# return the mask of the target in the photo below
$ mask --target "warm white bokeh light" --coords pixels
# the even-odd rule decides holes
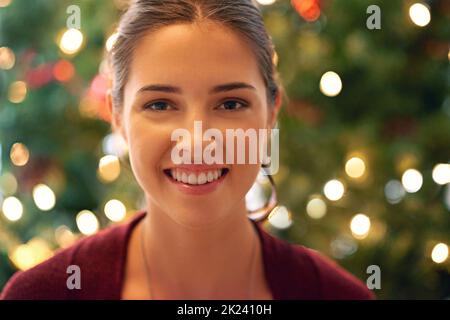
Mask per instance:
[[[354,237],[358,239],[362,239],[366,237],[368,234],[370,230],[371,225],[370,218],[367,216],[363,214],[356,214],[352,219],[350,224],[350,228],[352,233]]]
[[[9,254],[10,259],[18,269],[23,271],[32,268],[38,264],[43,262],[53,256],[53,253],[48,244],[45,240],[38,238],[32,238],[28,243],[19,245],[13,250]]]
[[[336,201],[342,198],[344,194],[345,189],[343,184],[341,181],[334,179],[335,180],[331,180],[326,183],[323,190],[325,195],[329,200]]]
[[[444,185],[445,184],[450,183],[450,164],[444,163],[440,163],[435,166],[432,172],[432,177],[435,182],[440,185]]]
[[[107,51],[110,52],[112,49],[115,43],[116,42],[119,35],[118,33],[115,33],[110,36],[109,37],[106,42],[105,46]]]
[[[8,220],[12,221],[16,221],[20,219],[22,217],[23,213],[23,206],[21,202],[18,198],[14,197],[9,197],[3,200],[2,209],[4,215]]]
[[[112,199],[105,204],[104,211],[107,218],[114,222],[122,221],[125,218],[126,214],[126,208],[124,204],[120,201],[115,199]]]
[[[60,50],[64,53],[68,55],[72,55],[77,53],[80,49],[83,43],[84,36],[80,30],[73,28],[71,28],[66,30],[62,36],[60,41],[59,44]]]
[[[23,166],[27,164],[29,159],[29,151],[27,147],[24,144],[20,143],[14,143],[10,151],[10,158],[12,162],[15,166]]]
[[[409,15],[413,23],[421,27],[428,25],[431,20],[431,16],[429,8],[425,4],[419,3],[414,3],[409,9]]]
[[[341,92],[342,88],[342,83],[341,79],[338,74],[332,71],[328,71],[321,77],[320,84],[320,89],[323,94],[327,96],[332,97],[336,96]]]
[[[13,103],[18,104],[24,101],[26,97],[27,93],[27,86],[25,82],[23,81],[16,81],[12,83],[11,84],[9,88],[8,97],[9,101]]]
[[[98,175],[101,180],[105,182],[111,182],[115,180],[119,177],[120,173],[120,165],[119,158],[116,156],[110,155],[106,155],[100,159],[99,164],[98,171]]]
[[[440,244],[435,245],[432,251],[431,257],[434,262],[437,263],[442,263],[446,261],[448,257],[449,253],[449,250],[447,245],[443,243],[438,243]]]
[[[419,191],[422,186],[423,182],[423,178],[421,173],[418,171],[414,169],[407,169],[402,176],[402,184],[405,190],[410,193],[414,193],[418,191]]]
[[[85,235],[91,235],[97,232],[99,228],[99,223],[97,218],[94,213],[88,210],[83,210],[77,214],[76,220],[77,226],[81,233]]]
[[[325,203],[321,198],[317,197],[312,199],[308,202],[306,209],[307,213],[311,218],[316,219],[320,219],[325,216],[327,209],[326,203]]]
[[[55,205],[56,199],[55,195],[52,189],[46,185],[44,184],[38,184],[40,185],[36,185],[33,189],[33,199],[36,205],[40,210],[45,211],[51,210]]]
[[[259,4],[264,5],[270,5],[275,3],[277,1],[275,0],[256,0]]]
[[[0,69],[7,70],[9,70],[13,68],[15,64],[15,55],[13,51],[10,48],[6,47],[1,47],[0,50]]]
[[[359,178],[364,175],[366,167],[364,162],[361,158],[357,157],[353,157],[347,161],[345,166],[345,170],[348,176],[352,178]]]
[[[268,218],[269,223],[273,226],[278,229],[284,229],[289,228],[292,224],[292,219],[291,215],[285,206],[278,206],[273,209]]]

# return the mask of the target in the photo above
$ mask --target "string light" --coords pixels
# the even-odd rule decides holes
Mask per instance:
[[[87,235],[91,235],[97,232],[99,228],[99,223],[97,218],[94,213],[88,210],[84,210],[80,212],[79,212],[76,217],[76,223],[78,228],[82,234]]]
[[[410,193],[414,193],[418,191],[419,191],[422,186],[423,182],[422,174],[418,171],[414,169],[407,169],[402,176],[402,183],[405,190]]]
[[[413,23],[421,27],[428,25],[431,20],[431,16],[430,11],[428,6],[422,3],[416,3],[412,5],[411,5],[409,9],[409,15]]]
[[[24,166],[28,163],[29,157],[29,153],[28,149],[24,144],[20,143],[14,143],[10,151],[10,158],[12,162],[15,166]]]
[[[33,189],[33,198],[36,205],[40,210],[45,211],[51,210],[54,206],[56,200],[55,195],[51,188],[44,184],[38,184],[40,185],[36,185]]]
[[[15,63],[15,56],[13,52],[10,48],[6,47],[1,47],[0,50],[0,69],[7,70],[9,70],[13,68]]]
[[[311,218],[316,219],[320,219],[324,217],[327,211],[327,207],[325,202],[319,197],[313,197],[308,203],[306,209],[307,213]]]
[[[99,164],[98,171],[98,175],[101,180],[105,182],[111,182],[117,179],[120,174],[120,164],[119,160],[117,156],[110,155],[106,155],[100,159]]]
[[[79,52],[83,43],[84,39],[83,33],[79,30],[74,28],[70,28],[65,31],[62,36],[59,42],[59,46],[61,51],[66,54],[69,55],[74,55]]]
[[[351,231],[354,237],[358,239],[364,239],[368,234],[370,230],[371,224],[370,219],[369,217],[361,213],[354,216],[351,221],[350,226]]]
[[[441,164],[437,164],[434,168],[432,172],[432,177],[435,182],[440,185],[444,185],[448,183],[450,183],[450,164],[442,163]]]
[[[126,208],[124,204],[120,201],[115,199],[112,199],[105,204],[104,211],[107,218],[114,222],[118,222],[123,220],[125,218],[126,214]]]
[[[25,82],[23,81],[16,81],[11,84],[9,88],[8,97],[9,101],[13,103],[18,104],[24,101],[27,93],[27,86]]]
[[[329,200],[336,201],[342,198],[344,194],[345,189],[343,183],[340,181],[336,179],[332,180],[331,180],[326,183],[323,190],[325,195]]]
[[[320,89],[323,94],[327,96],[332,97],[336,96],[341,92],[342,88],[342,83],[341,79],[338,74],[332,71],[328,71],[321,77],[320,84]]]
[[[447,245],[443,243],[438,243],[438,244],[434,246],[433,251],[432,249],[431,257],[433,261],[434,262],[438,264],[445,262],[447,259],[449,254],[449,250]]]
[[[366,167],[364,162],[361,158],[357,157],[353,157],[347,161],[345,166],[345,170],[348,176],[352,178],[358,178],[362,177],[365,172]]]
[[[2,209],[3,213],[6,218],[7,219],[13,222],[17,221],[22,217],[23,213],[23,206],[21,202],[18,198],[12,196],[5,199],[4,200],[2,205]]]

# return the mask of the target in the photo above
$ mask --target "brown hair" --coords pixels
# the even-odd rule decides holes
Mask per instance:
[[[134,49],[141,37],[145,34],[173,24],[201,22],[207,20],[216,22],[233,30],[243,36],[254,52],[267,90],[267,97],[269,106],[273,106],[278,93],[285,94],[274,62],[276,56],[273,43],[265,28],[260,10],[251,0],[133,0],[128,9],[121,18],[118,29],[118,37],[111,51],[109,58],[113,74],[113,82],[112,95],[115,108],[122,108],[124,88],[128,78],[130,63]]]

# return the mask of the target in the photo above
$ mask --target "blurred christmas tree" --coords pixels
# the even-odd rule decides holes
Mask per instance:
[[[376,265],[381,268],[381,289],[375,292],[381,298],[444,298],[450,296],[450,270],[447,245],[450,241],[450,202],[449,177],[450,115],[449,76],[450,2],[436,0],[414,5],[413,1],[323,0],[259,0],[267,26],[276,46],[279,69],[290,99],[280,117],[281,167],[275,178],[281,203],[287,206],[292,214],[268,222],[267,226],[280,237],[319,250],[336,259],[350,271],[365,281],[367,266]],[[0,289],[16,269],[25,269],[50,256],[59,248],[68,246],[81,234],[91,234],[111,223],[122,220],[142,206],[141,193],[126,165],[120,164],[118,158],[127,152],[119,138],[111,134],[104,97],[108,82],[104,53],[114,40],[114,30],[125,1],[52,1],[0,0],[0,204]],[[379,5],[381,29],[368,29],[365,22],[372,15],[365,10],[371,5]],[[67,20],[79,7],[81,15],[81,29],[66,29]]]

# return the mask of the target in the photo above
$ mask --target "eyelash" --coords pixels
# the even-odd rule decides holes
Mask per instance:
[[[227,111],[235,112],[249,107],[249,103],[239,99],[227,99],[229,100],[225,100],[218,106],[221,106],[229,102],[236,102],[242,106],[236,109],[229,109],[221,108],[217,107],[217,109],[221,109]],[[165,110],[156,110],[149,107],[159,103],[163,103],[167,104],[171,106],[171,102],[160,100],[162,101],[157,101],[145,104],[143,107],[143,109],[152,111],[157,112],[167,111],[167,109]]]

